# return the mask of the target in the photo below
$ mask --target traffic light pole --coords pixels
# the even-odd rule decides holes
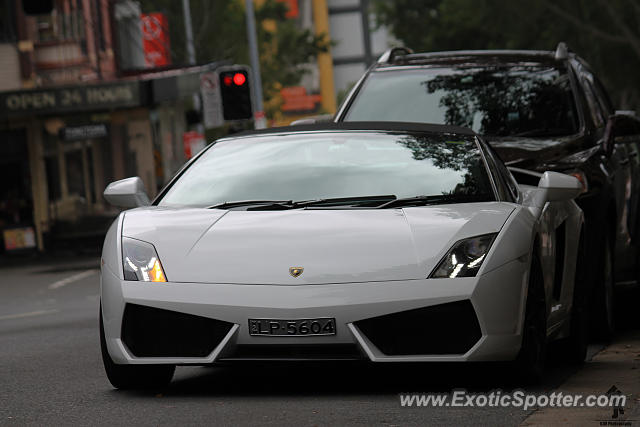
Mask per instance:
[[[183,16],[185,29],[186,45],[189,65],[196,65],[195,51],[193,39],[192,23],[191,19],[190,8],[190,0],[182,0],[183,12]]]
[[[182,0],[183,14],[185,33],[188,63],[192,66],[196,64],[196,60],[194,43],[190,7],[190,0]],[[193,107],[196,112],[200,113],[202,109],[200,94],[194,93],[192,97]],[[204,133],[204,125],[200,123],[195,126],[199,133]]]
[[[254,94],[253,98],[255,103],[254,113],[255,127],[257,129],[261,129],[266,128],[266,118],[263,110],[262,87],[257,41],[254,10],[253,5],[253,0],[245,0],[246,8],[247,33],[248,37],[250,62],[253,74]]]

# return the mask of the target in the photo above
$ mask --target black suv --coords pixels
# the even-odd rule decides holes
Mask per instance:
[[[555,51],[464,51],[417,53],[405,48],[389,49],[363,76],[345,100],[335,117],[334,121],[396,121],[437,123],[469,127],[484,137],[498,153],[521,184],[537,185],[540,171],[553,170],[574,175],[583,183],[583,192],[576,201],[584,211],[588,240],[589,290],[591,297],[591,315],[593,330],[603,338],[610,338],[614,327],[613,295],[615,283],[636,281],[640,238],[638,210],[640,194],[640,122],[632,113],[615,111],[603,86],[585,61],[567,49],[561,42]]]

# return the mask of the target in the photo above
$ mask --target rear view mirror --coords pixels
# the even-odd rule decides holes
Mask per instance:
[[[143,206],[147,206],[151,203],[145,190],[143,181],[138,177],[132,177],[110,183],[104,191],[104,198],[113,206],[125,208],[131,208]]]
[[[557,172],[547,171],[542,176],[538,184],[538,188],[546,190],[546,201],[560,201],[573,199],[581,193],[583,188],[579,180],[573,176]]]

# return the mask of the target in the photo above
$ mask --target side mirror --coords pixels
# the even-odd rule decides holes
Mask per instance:
[[[640,121],[636,115],[626,111],[616,111],[616,114],[609,117],[607,121],[604,136],[604,145],[605,151],[608,155],[612,153],[615,144],[620,144],[636,142],[639,134],[640,136]]]
[[[546,201],[561,201],[573,199],[579,195],[582,191],[582,185],[578,179],[573,176],[556,172],[548,171],[542,175],[538,184],[538,188],[545,190],[546,196],[545,195]]]
[[[113,206],[125,208],[131,208],[143,206],[147,206],[150,204],[150,200],[145,190],[143,181],[138,177],[132,177],[113,182],[108,185],[103,193],[106,200]]]

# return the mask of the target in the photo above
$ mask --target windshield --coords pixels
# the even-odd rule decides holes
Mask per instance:
[[[187,169],[169,189],[158,204],[162,206],[210,206],[232,201],[255,200],[288,200],[299,201],[330,198],[350,198],[368,196],[392,195],[398,197],[458,195],[467,201],[495,200],[488,176],[477,144],[472,137],[434,134],[417,135],[362,132],[322,132],[259,136],[222,140],[211,147]],[[388,197],[381,197],[380,203],[388,201]]]
[[[578,120],[568,74],[555,68],[537,67],[511,67],[506,68],[491,67],[456,69],[427,69],[382,71],[371,73],[347,113],[345,121],[405,121],[455,125],[469,127],[478,133],[490,136],[563,136],[578,132]]]

